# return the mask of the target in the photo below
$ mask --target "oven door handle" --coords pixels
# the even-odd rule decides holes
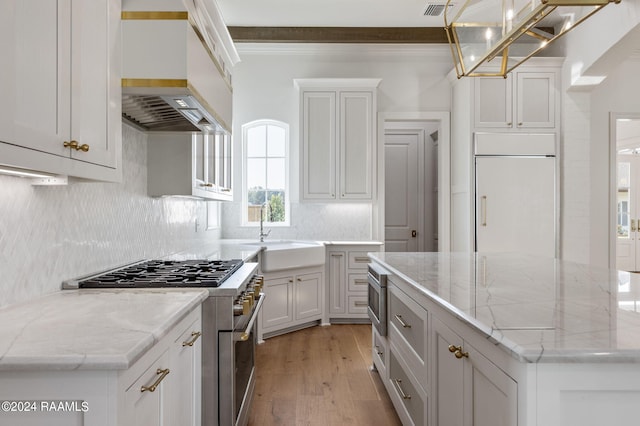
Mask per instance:
[[[260,292],[259,297],[257,304],[249,321],[244,331],[238,332],[233,332],[233,340],[237,342],[238,341],[246,341],[248,340],[255,321],[257,318],[265,298],[265,294]]]

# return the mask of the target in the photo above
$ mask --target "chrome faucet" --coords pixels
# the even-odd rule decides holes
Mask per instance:
[[[264,242],[264,238],[268,236],[270,234],[271,230],[269,230],[265,233],[263,229],[264,215],[264,210],[267,205],[267,203],[266,202],[261,205],[260,210],[260,235],[259,233],[260,238],[260,242]]]

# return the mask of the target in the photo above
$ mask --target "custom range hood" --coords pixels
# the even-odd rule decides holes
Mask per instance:
[[[183,2],[190,10],[176,11],[141,11],[123,10],[122,15],[122,48],[123,54],[122,91],[122,114],[124,119],[145,131],[176,131],[231,132],[232,102],[232,89],[230,69],[239,59],[232,41],[216,7],[202,4],[197,0],[188,0]]]

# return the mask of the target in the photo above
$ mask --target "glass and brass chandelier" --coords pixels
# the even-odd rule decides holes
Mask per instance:
[[[458,78],[465,76],[504,76],[525,61],[611,2],[618,3],[622,0],[464,0],[462,7],[450,7],[453,0],[448,0],[444,15],[445,27]],[[451,19],[448,12],[455,13]]]

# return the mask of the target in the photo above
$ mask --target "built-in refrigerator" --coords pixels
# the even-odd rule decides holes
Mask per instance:
[[[552,257],[557,256],[557,187],[556,176],[557,172],[555,134],[505,134],[476,133],[475,138],[474,156],[475,178],[475,249],[479,252],[515,252]]]

